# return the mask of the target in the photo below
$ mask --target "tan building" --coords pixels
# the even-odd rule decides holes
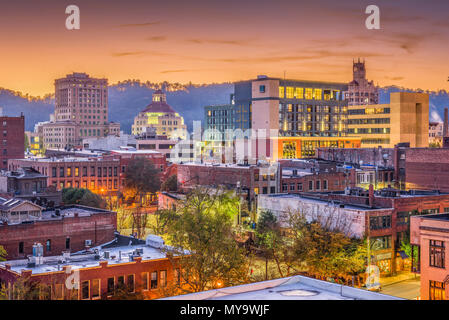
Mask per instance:
[[[43,142],[43,148],[48,149],[61,149],[69,147],[81,146],[83,138],[98,137],[104,137],[110,135],[120,135],[120,123],[108,123],[108,83],[107,79],[102,79],[92,78],[88,75],[84,73],[73,73],[63,78],[55,80],[55,112],[49,121],[37,126],[36,130]]]
[[[176,139],[178,138],[185,139],[186,135],[186,126],[183,117],[172,108],[166,101],[166,94],[160,90],[156,90],[153,94],[152,103],[149,105],[135,117],[132,127],[132,135],[139,135],[146,132],[147,128],[152,128],[156,129],[156,134],[159,135],[167,136],[171,139]]]
[[[384,148],[392,148],[397,144],[401,142],[409,142],[411,147],[428,147],[428,140],[429,98],[428,94],[420,93],[396,92],[390,94],[390,104],[385,104],[354,106],[348,106],[348,134],[354,137],[361,137],[361,148],[368,148],[381,146]]]

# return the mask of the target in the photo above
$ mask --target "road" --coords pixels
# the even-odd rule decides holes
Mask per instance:
[[[413,279],[405,280],[395,283],[383,286],[380,292],[381,293],[395,296],[407,299],[416,299],[420,294],[420,282],[419,278],[417,279]]]

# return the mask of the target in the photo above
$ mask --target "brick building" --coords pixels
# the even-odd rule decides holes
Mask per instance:
[[[448,288],[449,276],[449,255],[445,255],[445,248],[448,247],[449,225],[449,214],[439,214],[423,216],[416,216],[411,218],[411,231],[410,242],[413,247],[417,247],[417,255],[413,257],[415,262],[412,271],[419,273],[421,282],[420,295],[420,300],[447,300],[449,296]]]
[[[64,158],[40,158],[14,159],[9,161],[9,170],[14,171],[24,167],[30,167],[47,176],[48,176],[47,185],[54,186],[57,190],[61,190],[65,188],[85,188],[94,192],[105,193],[114,193],[118,191],[120,186],[120,157],[94,157],[90,158],[82,157],[66,157]]]
[[[395,149],[396,151],[396,171],[401,185],[407,189],[440,190],[444,192],[449,192],[449,148],[413,148],[399,147]]]
[[[30,262],[20,260],[10,261],[0,264],[0,281],[10,288],[18,278],[27,278],[31,281],[35,281],[47,286],[47,291],[43,293],[43,299],[61,300],[65,299],[86,300],[109,299],[116,293],[118,288],[124,288],[131,293],[141,293],[145,299],[159,298],[167,287],[182,286],[182,278],[180,270],[176,266],[176,258],[170,258],[160,249],[163,242],[155,241],[157,237],[153,236],[150,241],[144,241],[133,238],[117,235],[116,240],[109,243],[75,255],[66,254],[62,255],[42,258],[32,256]]]
[[[215,187],[222,186],[226,188],[239,191],[246,196],[250,207],[258,194],[270,194],[278,192],[279,180],[279,170],[278,165],[245,165],[223,164],[205,164],[187,163],[177,165],[178,188],[182,190],[188,190],[198,186],[204,186]]]
[[[11,215],[9,219],[2,219],[2,224],[0,224],[0,245],[4,247],[8,254],[7,259],[22,259],[32,254],[32,247],[37,241],[44,245],[43,255],[46,256],[59,254],[63,251],[68,250],[75,252],[85,249],[86,245],[95,246],[113,240],[116,227],[116,213],[100,209],[74,205],[59,208],[51,210],[44,210],[40,207],[26,201],[21,201],[19,209],[13,209],[21,214]],[[8,203],[5,203],[0,206],[3,213],[7,207]],[[24,214],[30,212],[33,214]]]
[[[386,215],[378,220],[370,221],[369,233],[370,237],[374,237],[379,240],[382,245],[381,247],[387,251],[376,258],[380,263],[381,270],[392,272],[403,269],[409,269],[410,260],[402,259],[403,255],[400,249],[400,243],[409,237],[410,229],[410,217],[417,215],[422,215],[449,212],[449,194],[436,191],[423,191],[417,190],[401,191],[397,189],[388,188],[380,190],[374,191],[374,189],[367,191],[363,189],[353,189],[348,192],[336,192],[324,194],[313,194],[323,200],[339,201],[343,204],[360,205],[375,208],[391,209],[391,214]]]
[[[0,168],[4,170],[8,168],[8,160],[13,159],[24,159],[25,146],[25,120],[23,114],[19,117],[14,117],[0,116],[0,124],[2,133],[2,138],[0,156]]]

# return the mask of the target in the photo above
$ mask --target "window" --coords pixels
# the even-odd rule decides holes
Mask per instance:
[[[391,248],[391,236],[383,236],[379,237],[376,237],[372,238],[373,245],[373,249],[376,250],[380,250],[387,249]]]
[[[260,85],[259,88],[259,92],[261,93],[265,93],[266,88],[265,85]]]
[[[20,242],[19,245],[19,254],[23,254],[24,252],[24,242]]]
[[[124,276],[118,276],[117,279],[117,287],[121,289],[123,289],[125,285],[125,283]]]
[[[48,251],[46,252],[51,251],[51,241],[49,238],[46,242],[46,251]]]
[[[295,191],[295,184],[290,184],[290,191]]]
[[[313,182],[311,179],[309,182],[309,191],[313,190]]]
[[[160,270],[160,283],[161,287],[166,287],[167,283],[167,272],[166,270],[162,270],[161,272]]]
[[[66,249],[70,249],[70,238],[66,238]]]
[[[59,176],[62,177],[64,177],[64,167],[60,167],[60,172]]]
[[[107,292],[108,296],[109,296],[113,295],[115,288],[115,282],[113,276],[112,278],[108,278],[107,283]]]
[[[391,228],[391,216],[376,216],[374,217],[370,217],[370,230],[374,230],[385,229]]]
[[[328,181],[327,180],[323,180],[323,190],[327,190],[328,188]]]
[[[279,88],[279,98],[284,98],[284,94],[285,88],[281,86]]]
[[[297,190],[299,191],[303,191],[303,184],[301,183],[297,183]]]
[[[79,177],[79,167],[75,167],[74,174],[75,177]]]
[[[287,192],[288,190],[288,185],[285,183],[283,183],[282,186],[282,190],[283,192]]]
[[[397,215],[397,225],[408,225],[409,223],[409,219],[411,212],[398,212]]]
[[[93,281],[92,279],[92,284],[91,293],[92,299],[96,299],[100,298],[100,279],[94,279]]]
[[[181,281],[181,273],[179,268],[175,269],[175,278],[177,285],[180,285]]]
[[[149,284],[148,286],[149,278],[149,273],[147,272],[145,272],[141,274],[142,287],[143,291],[144,289],[145,291],[149,289]]]
[[[429,300],[445,300],[445,283],[431,280],[429,284]]]
[[[151,289],[156,289],[158,286],[158,278],[157,271],[155,271],[151,273]]]
[[[131,293],[135,291],[134,276],[134,274],[132,274],[127,276],[127,286],[128,292],[132,292]]]
[[[81,286],[81,299],[84,300],[88,299],[90,298],[90,294],[89,281],[82,281]]]
[[[444,241],[433,240],[429,240],[429,264],[431,267],[444,268],[445,268],[445,262],[444,264],[445,254],[445,250]]]

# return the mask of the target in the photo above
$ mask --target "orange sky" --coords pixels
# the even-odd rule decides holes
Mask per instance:
[[[233,81],[252,78],[259,74],[282,77],[285,71],[288,78],[337,81],[350,81],[352,58],[364,57],[367,63],[368,77],[382,85],[394,85],[435,90],[448,88],[449,67],[448,63],[449,43],[448,1],[421,1],[415,0],[375,1],[381,10],[381,30],[366,30],[364,9],[373,1],[341,1],[319,0],[311,1],[225,0],[168,0],[160,2],[139,0],[120,1],[94,0],[75,0],[68,2],[61,0],[27,1],[0,5],[0,87],[17,90],[34,95],[41,95],[53,92],[53,80],[72,72],[85,72],[97,77],[107,77],[111,83],[128,79],[200,83]],[[81,31],[69,31],[65,29],[65,7],[70,4],[77,4],[81,11]]]

